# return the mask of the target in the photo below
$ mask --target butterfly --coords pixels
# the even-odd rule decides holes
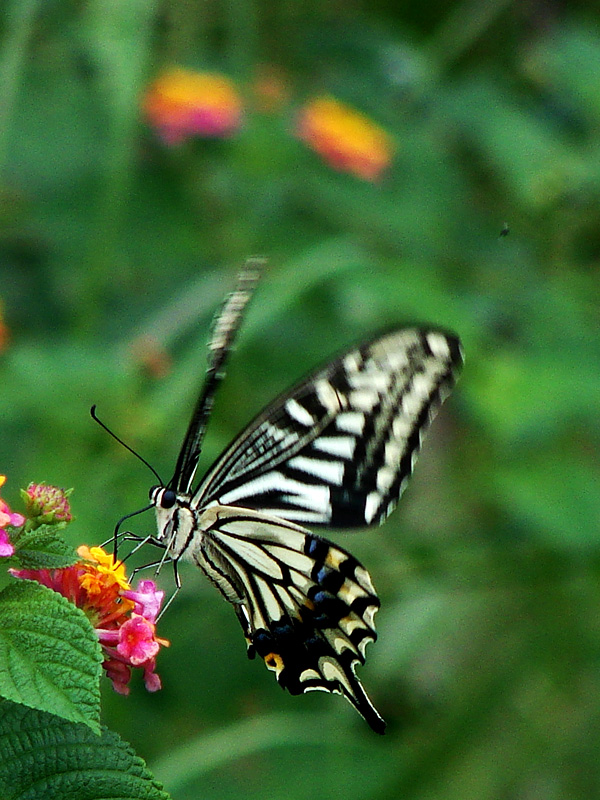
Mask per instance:
[[[195,479],[203,440],[217,387],[224,376],[224,365],[258,281],[260,268],[249,263],[216,317],[210,341],[207,374],[169,483],[151,487],[150,501],[156,512],[157,532],[150,540],[165,549],[165,555],[176,567],[181,558],[195,563],[234,608],[246,639],[249,658],[260,656],[282,687],[294,695],[317,690],[342,694],[378,734],[386,727],[355,673],[356,666],[364,664],[366,646],[376,639],[374,616],[381,605],[368,572],[349,552],[308,529],[352,529],[382,523],[395,506],[411,471],[424,431],[451,388],[463,359],[458,337],[435,328],[397,328],[338,355],[270,403],[229,446],[198,483]]]

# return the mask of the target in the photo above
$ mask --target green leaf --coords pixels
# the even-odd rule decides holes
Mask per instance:
[[[5,800],[15,800],[26,797],[30,800],[99,800],[109,798],[124,800],[169,800],[169,796],[151,774],[142,759],[135,755],[131,746],[103,727],[98,737],[86,726],[71,723],[57,717],[6,701],[0,701],[0,796]]]
[[[57,526],[48,527],[44,525],[33,531],[25,532],[13,539],[18,557],[23,568],[28,569],[55,569],[62,568],[72,565],[78,560],[77,555],[71,546],[67,544],[57,531]]]
[[[99,733],[99,680],[102,659],[99,643],[92,627],[83,612],[57,593],[32,581],[20,581],[0,592],[0,695],[12,701],[55,714],[73,722],[82,722]]]

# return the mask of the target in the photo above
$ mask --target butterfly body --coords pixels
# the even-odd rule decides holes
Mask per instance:
[[[208,375],[181,450],[174,475],[168,486],[154,486],[149,497],[156,510],[158,531],[154,540],[176,564],[181,559],[193,561],[234,607],[243,629],[250,658],[257,653],[291,694],[317,690],[343,694],[375,730],[382,734],[385,726],[355,674],[355,666],[364,664],[366,644],[376,639],[374,616],[380,604],[368,572],[349,552],[310,531],[315,527],[348,529],[382,523],[396,504],[412,468],[422,434],[451,387],[462,358],[457,337],[437,329],[399,328],[342,353],[276,399],[247,426],[194,487],[194,480],[203,436],[217,384],[223,374],[223,365],[258,277],[244,273],[236,290],[228,299],[213,328]]]

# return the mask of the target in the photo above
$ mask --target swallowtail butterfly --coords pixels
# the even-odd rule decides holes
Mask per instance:
[[[424,431],[452,386],[462,359],[458,338],[435,328],[397,328],[337,356],[269,404],[228,447],[196,486],[195,479],[201,448],[216,389],[224,374],[224,364],[258,279],[258,269],[249,264],[216,318],[210,342],[207,375],[169,484],[150,489],[150,500],[156,511],[158,531],[152,541],[165,549],[165,556],[177,564],[182,557],[195,563],[235,609],[247,642],[249,658],[259,655],[283,687],[294,695],[315,689],[342,694],[379,734],[386,727],[355,674],[355,667],[365,661],[365,647],[377,638],[373,620],[380,603],[367,570],[349,552],[306,528],[355,528],[382,523],[396,504],[413,465]]]

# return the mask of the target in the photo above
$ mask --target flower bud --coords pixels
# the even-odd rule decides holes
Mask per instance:
[[[55,525],[61,523],[65,524],[71,521],[72,517],[68,498],[73,490],[49,486],[43,482],[39,484],[31,483],[26,490],[21,490],[21,495],[25,504],[26,514],[29,520],[29,528],[34,529],[43,524]]]

